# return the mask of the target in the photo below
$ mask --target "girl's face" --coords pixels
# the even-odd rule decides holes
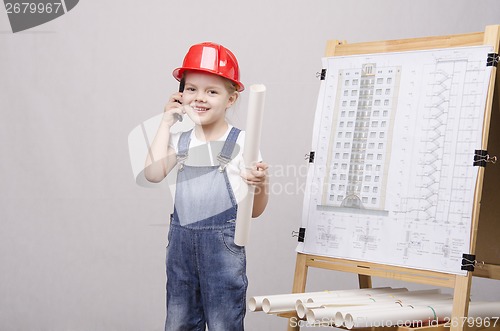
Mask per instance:
[[[184,91],[182,95],[182,102],[189,117],[193,120],[196,125],[209,126],[225,125],[225,115],[226,109],[230,107],[236,100],[238,95],[237,92],[228,92],[227,83],[225,79],[214,74],[192,71],[185,73],[185,84]]]

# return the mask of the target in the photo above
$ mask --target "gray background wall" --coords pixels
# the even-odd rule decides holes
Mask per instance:
[[[236,1],[96,1],[82,0],[71,12],[53,21],[22,33],[12,34],[5,11],[0,9],[0,330],[162,331],[164,315],[164,260],[168,213],[171,209],[168,188],[152,189],[135,185],[128,153],[127,136],[132,129],[143,121],[160,113],[169,95],[178,88],[170,71],[180,64],[187,49],[193,43],[210,40],[224,44],[238,55],[245,84],[263,83],[267,86],[266,107],[262,150],[265,160],[271,164],[272,197],[264,215],[253,222],[248,254],[249,296],[290,292],[294,269],[296,240],[290,233],[299,227],[306,167],[304,156],[310,149],[313,119],[319,84],[316,76],[327,39],[344,39],[352,43],[483,31],[487,24],[500,24],[500,3],[496,0],[394,0]],[[307,290],[356,288],[354,275],[311,270]],[[285,330],[286,319],[248,312],[246,323],[248,330]],[[496,300],[500,299],[500,283],[488,280],[474,280],[472,292],[473,299]],[[244,127],[248,92],[244,93],[230,116],[234,123]],[[373,285],[420,287],[376,278]]]

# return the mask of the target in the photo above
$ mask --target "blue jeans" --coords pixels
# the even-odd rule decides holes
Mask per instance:
[[[167,314],[166,331],[193,331],[204,330],[207,324],[210,331],[244,331],[244,318],[246,310],[246,294],[247,286],[245,248],[234,244],[234,223],[228,223],[217,226],[194,226],[185,227],[172,222],[170,227],[167,260]]]

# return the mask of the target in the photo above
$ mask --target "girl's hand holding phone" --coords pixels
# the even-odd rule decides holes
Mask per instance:
[[[186,113],[181,101],[182,97],[182,92],[177,92],[172,95],[169,100],[164,109],[163,122],[170,127],[178,121],[182,121],[182,116]]]

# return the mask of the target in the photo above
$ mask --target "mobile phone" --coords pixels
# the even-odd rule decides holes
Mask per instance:
[[[185,81],[184,77],[182,78],[181,78],[179,86],[179,92],[183,92],[184,91]],[[176,113],[175,115],[176,115],[178,121],[181,122],[183,121],[183,116],[180,116],[182,115]],[[178,99],[177,102],[181,104],[181,103]]]

